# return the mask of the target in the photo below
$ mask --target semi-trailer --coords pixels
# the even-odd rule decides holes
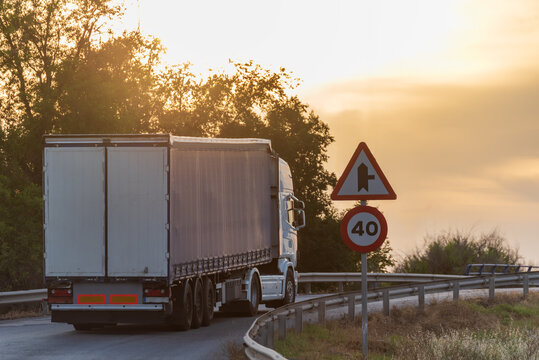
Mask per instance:
[[[78,331],[120,323],[168,323],[181,330],[209,325],[215,312],[221,310],[256,315],[260,302],[274,308],[295,301],[297,286],[297,233],[305,224],[304,204],[294,196],[291,170],[272,148],[269,139],[229,139],[185,137],[166,134],[139,135],[46,135],[43,140],[44,270],[52,322],[71,323]]]

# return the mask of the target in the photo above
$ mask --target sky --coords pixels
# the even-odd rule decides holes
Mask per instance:
[[[336,141],[329,148],[328,169],[340,176],[359,142],[366,142],[398,196],[397,200],[369,201],[384,213],[388,223],[388,237],[397,260],[423,246],[426,237],[449,231],[459,231],[478,235],[497,229],[525,259],[524,263],[539,264],[539,3],[535,0],[435,0],[245,1],[128,0],[124,28],[135,28],[140,25],[141,32],[159,37],[168,50],[164,60],[171,64],[191,62],[201,74],[209,68],[226,68],[229,59],[238,61],[251,60],[273,70],[284,67],[303,81],[296,92],[329,127]],[[353,206],[353,201],[334,202],[341,209]]]

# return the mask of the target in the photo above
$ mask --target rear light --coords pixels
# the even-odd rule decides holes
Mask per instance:
[[[56,296],[72,296],[72,290],[70,289],[52,289],[50,293],[51,295]]]
[[[71,304],[73,303],[73,299],[72,290],[69,288],[57,288],[53,289],[49,289],[48,294],[48,303],[51,304]]]
[[[159,297],[168,296],[168,289],[145,289],[144,292],[144,296],[149,297]]]
[[[145,303],[152,303],[156,304],[161,303],[168,303],[169,301],[169,288],[163,288],[159,287],[157,288],[145,288],[143,292],[144,296],[143,301]]]

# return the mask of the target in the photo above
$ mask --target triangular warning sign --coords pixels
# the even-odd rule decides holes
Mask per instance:
[[[397,198],[396,194],[389,183],[372,154],[365,143],[361,142],[354,153],[342,175],[339,179],[331,195],[331,199],[336,200],[393,200]]]

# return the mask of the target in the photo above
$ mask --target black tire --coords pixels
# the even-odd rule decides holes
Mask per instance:
[[[215,297],[215,289],[212,280],[206,276],[203,281],[203,315],[202,326],[209,326],[212,320],[214,315]]]
[[[171,323],[175,329],[184,331],[190,329],[192,321],[193,315],[193,293],[191,283],[190,281],[187,281],[183,284],[173,289],[173,295],[175,299],[173,303],[173,309]]]
[[[198,278],[194,281],[193,300],[193,310],[191,326],[192,330],[200,327],[203,321],[203,299],[204,297],[202,279]]]
[[[296,288],[293,273],[289,270],[287,273],[285,284],[285,295],[282,301],[282,306],[295,302],[296,292]]]
[[[251,283],[251,289],[248,300],[244,302],[244,309],[243,313],[247,316],[253,316],[257,315],[259,306],[261,299],[261,290],[260,281],[258,275],[254,273]]]
[[[87,331],[92,329],[93,328],[92,324],[80,323],[75,323],[73,324],[72,324],[75,330],[80,331]]]

